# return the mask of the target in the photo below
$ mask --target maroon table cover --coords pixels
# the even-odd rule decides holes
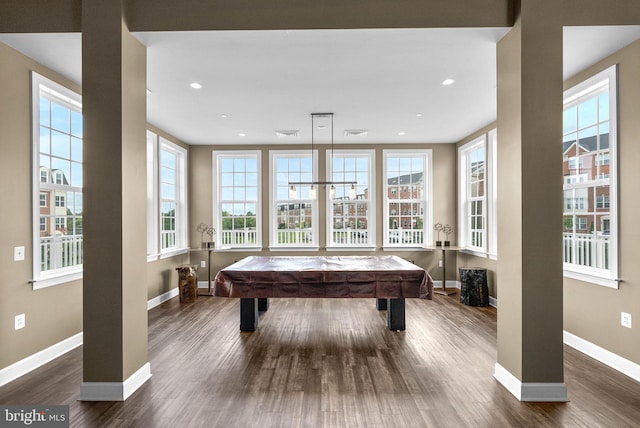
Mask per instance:
[[[216,276],[214,283],[214,295],[222,297],[249,298],[287,297],[320,298],[363,298],[367,297],[384,298],[415,298],[432,299],[433,289],[433,282],[430,276],[424,269],[396,256],[249,256],[221,270]]]

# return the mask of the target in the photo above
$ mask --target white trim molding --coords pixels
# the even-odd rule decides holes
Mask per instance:
[[[83,332],[65,339],[43,350],[29,356],[15,363],[0,370],[0,387],[14,380],[59,357],[83,344]],[[178,286],[163,294],[147,301],[147,307],[149,310],[174,297],[179,296]],[[132,392],[140,386],[138,386],[130,392]]]
[[[83,332],[77,334],[61,341],[43,350],[29,356],[1,370],[0,371],[0,387],[57,358],[83,344]]]
[[[124,401],[149,379],[151,376],[150,364],[147,362],[126,380],[122,382],[84,382],[81,384],[79,401]]]
[[[152,299],[148,300],[147,305],[148,310],[152,309],[166,301],[174,297],[178,296],[179,292],[178,286]]]
[[[568,402],[568,397],[565,383],[548,383],[526,382],[523,383],[502,366],[498,363],[495,364],[494,378],[499,382],[513,395],[520,401],[531,402]]]
[[[603,348],[577,336],[565,330],[563,333],[563,340],[565,344],[614,369],[639,382],[640,382],[640,365],[611,352]]]

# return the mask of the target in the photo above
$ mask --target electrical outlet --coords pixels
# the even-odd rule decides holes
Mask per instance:
[[[441,260],[439,260],[438,265],[439,267],[443,267],[443,261]]]
[[[23,261],[25,258],[25,248],[24,246],[20,246],[18,247],[14,247],[14,261]]]
[[[20,314],[15,316],[15,330],[18,330],[24,328],[26,324],[26,319],[25,314]]]
[[[623,312],[621,312],[621,325],[624,327],[631,328],[632,326],[632,318],[631,314]]]
[[[200,264],[201,269],[202,268],[206,268],[206,264],[207,262],[203,260],[202,260]]]

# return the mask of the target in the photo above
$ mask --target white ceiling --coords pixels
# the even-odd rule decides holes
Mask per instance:
[[[407,142],[448,143],[458,141],[496,119],[496,43],[509,29],[386,29],[372,30],[238,31],[135,33],[136,37],[148,48],[148,122],[190,144],[266,144],[311,142],[311,113],[334,112],[334,142],[363,144]],[[564,48],[564,76],[569,77],[640,37],[640,27],[565,27]],[[76,82],[81,83],[81,38],[79,34],[3,34],[0,40]],[[368,129],[367,137],[343,137],[344,129]],[[275,130],[300,130],[300,137],[277,138]],[[324,142],[331,130],[315,130],[315,142]],[[204,87],[196,91],[188,86],[194,80]],[[446,78],[456,79],[450,87],[440,84]]]

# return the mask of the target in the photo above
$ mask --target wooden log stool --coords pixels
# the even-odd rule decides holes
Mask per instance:
[[[196,301],[198,291],[197,268],[196,266],[186,265],[182,265],[176,268],[179,276],[179,298],[181,303],[191,303]]]
[[[461,286],[460,297],[460,302],[466,305],[475,306],[489,306],[489,295],[487,281],[487,270],[483,268],[459,268],[459,273]]]

